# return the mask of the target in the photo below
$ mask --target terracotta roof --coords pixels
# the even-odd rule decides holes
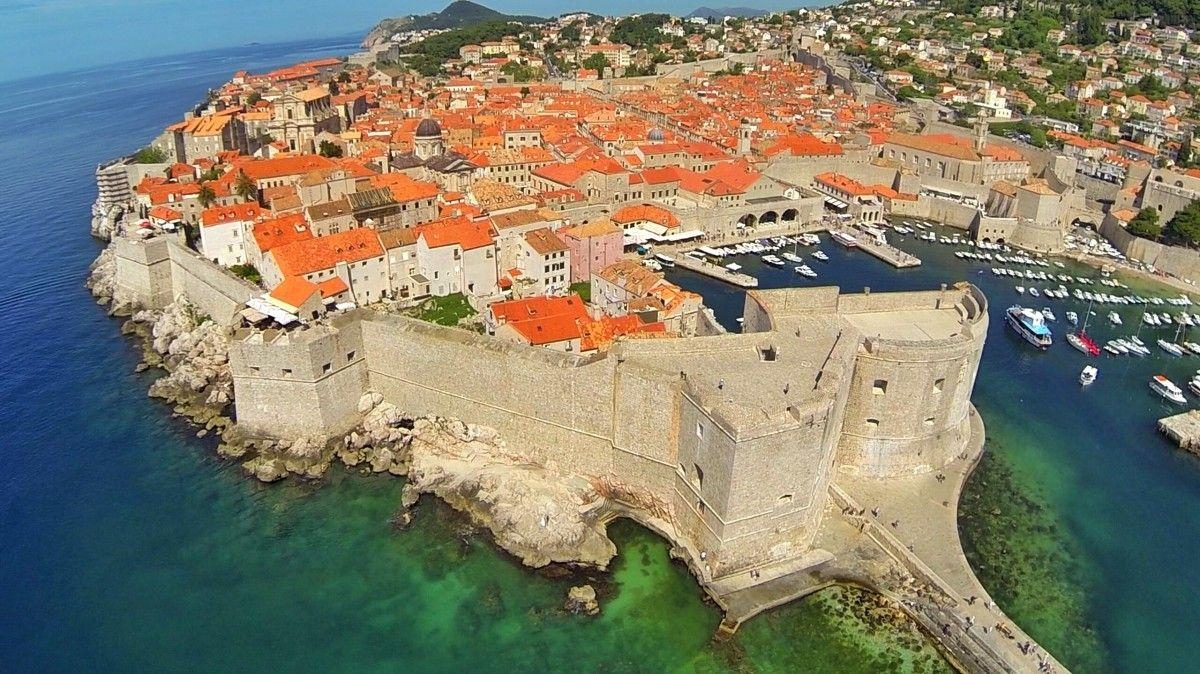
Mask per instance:
[[[299,156],[285,156],[266,159],[251,160],[240,163],[237,167],[254,180],[283,177],[291,175],[304,175],[310,171],[334,168],[336,164],[330,160],[319,155],[301,155]]]
[[[666,208],[647,203],[624,206],[611,215],[611,220],[616,223],[629,223],[643,221],[649,221],[670,228],[677,227],[680,223],[679,218]]]
[[[269,297],[282,306],[294,313],[315,293],[321,292],[316,284],[300,276],[288,276],[270,292]]]
[[[276,247],[270,252],[282,274],[302,276],[313,272],[332,268],[339,262],[351,263],[385,255],[378,236],[374,230],[367,228],[356,228],[349,231],[322,237],[299,241]]]
[[[564,297],[538,296],[495,303],[489,309],[499,325],[510,325],[532,345],[542,345],[577,339],[581,336],[581,323],[590,320],[583,299],[575,293]]]
[[[567,228],[561,229],[556,232],[561,236],[580,240],[594,237],[610,235],[620,235],[621,231],[611,220],[605,219],[601,219],[589,223]]]
[[[528,232],[524,236],[526,243],[536,252],[543,257],[552,253],[566,251],[568,248],[565,243],[548,228],[541,228]]]
[[[208,227],[233,222],[251,222],[264,214],[264,210],[255,201],[227,206],[215,206],[205,209],[201,214],[201,226]]]
[[[303,215],[297,213],[259,222],[254,224],[251,232],[260,251],[264,254],[276,247],[307,239],[311,239],[313,235],[308,227]]]
[[[458,244],[463,250],[470,250],[487,246],[493,244],[494,240],[492,236],[490,223],[486,221],[474,221],[463,218],[455,218],[428,224],[418,228],[418,236],[424,239],[427,246],[431,248],[435,248]]]

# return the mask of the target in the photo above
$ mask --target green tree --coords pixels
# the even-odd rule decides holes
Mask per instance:
[[[257,196],[257,188],[254,181],[243,171],[239,170],[234,185],[233,192],[245,201],[249,202]]]
[[[260,284],[262,280],[260,272],[252,265],[248,263],[230,266],[229,270],[236,275],[253,283]]]
[[[216,200],[217,196],[214,189],[209,184],[202,184],[197,195],[198,200],[202,208],[207,208],[213,204]]]
[[[1167,224],[1166,231],[1171,237],[1181,243],[1192,246],[1200,244],[1200,201],[1193,201],[1181,211],[1177,212]]]
[[[1134,235],[1153,240],[1157,239],[1163,230],[1159,222],[1159,214],[1155,209],[1149,208],[1144,208],[1131,219],[1127,226],[1127,231]]]
[[[337,77],[337,81],[341,83],[348,83],[351,81],[351,77],[349,73],[343,70]]]
[[[260,93],[256,91],[249,93],[246,99],[246,105],[251,106],[255,105],[263,99]]]
[[[201,174],[200,179],[202,182],[211,181],[219,179],[222,173],[219,167],[214,165]]]
[[[558,34],[558,40],[561,41],[576,43],[580,40],[581,34],[581,28],[578,22],[573,22],[561,28]]]
[[[1176,164],[1181,167],[1190,167],[1192,163],[1193,153],[1191,136],[1187,134],[1184,138],[1177,153],[1176,160]]]
[[[135,162],[147,164],[152,163],[163,163],[167,161],[166,153],[160,148],[153,146],[147,146],[138,150],[134,155]]]
[[[602,53],[593,53],[581,62],[581,67],[594,70],[601,74],[608,65],[608,60]]]
[[[337,81],[330,81],[328,84],[328,91],[331,96],[335,96],[340,94],[340,88]]]
[[[318,154],[324,157],[334,158],[341,157],[343,154],[342,148],[334,142],[327,140],[322,140],[319,145]]]

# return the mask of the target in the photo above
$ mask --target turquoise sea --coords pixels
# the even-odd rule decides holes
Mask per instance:
[[[389,524],[402,488],[399,480],[336,472],[322,484],[260,486],[214,455],[213,446],[144,395],[153,373],[133,374],[137,352],[81,286],[99,246],[86,235],[94,164],[141,145],[237,68],[261,69],[355,48],[345,39],[248,47],[116,65],[0,85],[0,196],[0,267],[3,271],[0,390],[0,671],[508,671],[516,668],[583,671],[806,671],[811,672],[946,671],[946,665],[905,620],[864,592],[835,589],[753,620],[729,643],[710,641],[719,616],[655,536],[626,522],[613,527],[621,553],[611,574],[531,573],[497,551],[458,516],[434,502],[423,502],[413,527],[398,533]],[[982,579],[1016,619],[1077,671],[1193,672],[1200,590],[1191,562],[1200,555],[1200,465],[1156,437],[1151,422],[1167,410],[1144,388],[1147,375],[1162,366],[1178,381],[1200,361],[1104,361],[1097,385],[1082,393],[1074,382],[1082,358],[1063,347],[1041,355],[1021,346],[994,321],[975,398],[988,424],[991,453],[967,493],[962,527]],[[909,243],[928,263],[910,272],[896,273],[865,255],[823,246],[834,258],[817,279],[850,288],[919,288],[970,276],[992,297],[994,315],[1009,302],[1008,289],[938,247]],[[559,610],[567,587],[587,579],[599,588],[604,612],[597,619],[568,615]],[[731,290],[680,274],[680,282],[703,291],[729,325],[742,301]],[[795,276],[750,264],[767,286],[795,283]]]

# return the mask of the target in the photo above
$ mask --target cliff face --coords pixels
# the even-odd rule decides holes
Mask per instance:
[[[362,42],[362,47],[368,49],[377,44],[385,42],[394,34],[404,28],[407,24],[411,23],[411,17],[402,17],[383,19],[370,30]]]

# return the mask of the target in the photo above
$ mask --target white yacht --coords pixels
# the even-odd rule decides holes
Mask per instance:
[[[1159,374],[1151,378],[1149,385],[1152,390],[1163,398],[1170,402],[1177,404],[1186,404],[1186,399],[1183,395],[1182,390],[1164,375]]]
[[[1080,384],[1084,386],[1090,385],[1096,380],[1098,373],[1098,369],[1092,365],[1086,365],[1082,370],[1079,377]]]

